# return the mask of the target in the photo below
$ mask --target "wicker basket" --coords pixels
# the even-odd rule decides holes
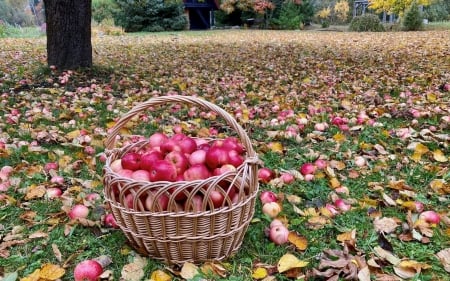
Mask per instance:
[[[258,158],[247,135],[240,125],[225,111],[214,104],[198,98],[186,96],[166,96],[153,98],[134,107],[117,122],[106,141],[106,152],[107,158],[104,170],[104,195],[118,224],[131,244],[139,253],[168,263],[179,264],[189,261],[196,263],[215,260],[223,260],[236,252],[241,245],[246,231],[254,213],[256,196],[258,191],[257,171],[258,167]],[[237,135],[246,150],[245,161],[235,172],[229,172],[203,180],[171,182],[144,182],[122,177],[111,170],[110,166],[113,161],[120,158],[129,151],[137,151],[148,145],[147,141],[140,141],[121,148],[115,148],[115,140],[121,129],[130,119],[148,109],[157,106],[163,106],[171,103],[179,103],[199,106],[217,113]],[[204,198],[209,198],[209,194],[213,189],[218,190],[227,197],[222,206],[215,208],[211,200],[204,199],[201,210],[193,210],[193,201],[195,194],[202,194]],[[168,209],[160,210],[158,204],[154,204],[153,210],[149,211],[144,208],[142,200],[149,192],[153,193],[156,201],[161,196],[169,196]],[[180,194],[186,197],[185,207],[181,211],[175,199]],[[230,198],[228,186],[235,186],[234,191],[238,194],[233,203]],[[129,202],[125,205],[125,198],[129,193],[133,194],[132,208]]]

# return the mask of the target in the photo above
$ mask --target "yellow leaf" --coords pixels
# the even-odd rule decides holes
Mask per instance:
[[[281,273],[294,268],[304,267],[308,265],[308,262],[299,260],[297,257],[291,254],[285,254],[285,255],[281,257],[279,261],[277,266],[278,272],[280,272]]]
[[[268,146],[271,150],[273,152],[282,154],[283,153],[283,149],[284,149],[282,144],[279,142],[270,142],[268,145]]]
[[[420,154],[422,155],[428,152],[429,152],[429,151],[428,147],[424,145],[421,143],[417,143],[416,147],[415,145],[414,153]]]
[[[288,241],[294,245],[298,250],[303,251],[307,248],[308,242],[306,238],[306,237],[298,235],[297,233],[293,232],[289,232],[288,237]]]
[[[36,269],[34,272],[29,275],[25,277],[20,279],[20,281],[39,281],[40,277],[40,269]]]
[[[58,265],[50,264],[46,264],[44,265],[43,265],[39,274],[39,277],[43,279],[50,280],[56,280],[60,278],[65,274],[65,270],[59,266]]]
[[[72,131],[68,133],[67,133],[66,137],[71,140],[76,138],[80,136],[80,130],[75,130],[73,131]]]
[[[170,281],[172,280],[171,276],[164,272],[165,271],[159,270],[155,270],[151,275],[151,281]]]
[[[345,141],[346,139],[345,135],[341,133],[336,133],[333,137],[333,139],[337,142],[341,143]]]
[[[436,94],[432,93],[427,93],[426,96],[427,100],[431,102],[435,102],[437,98]]]
[[[258,267],[260,268],[256,268],[253,272],[252,277],[254,279],[258,279],[256,280],[262,279],[266,277],[267,277],[268,273],[266,268]]]
[[[110,129],[111,128],[115,126],[116,122],[113,121],[111,122],[106,123],[106,128]]]
[[[354,230],[340,234],[338,235],[336,239],[341,242],[350,241],[352,241],[356,239],[356,229],[354,229]]]
[[[412,156],[411,157],[412,160],[416,162],[419,162],[421,160],[422,154],[414,152]]]
[[[335,177],[334,177],[330,179],[330,184],[333,189],[337,188],[341,186],[341,184],[337,178]]]
[[[443,153],[441,150],[437,149],[438,150],[433,151],[433,158],[437,161],[443,163],[447,162],[448,160],[448,159]]]

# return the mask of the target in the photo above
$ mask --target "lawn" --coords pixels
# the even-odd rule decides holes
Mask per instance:
[[[94,68],[85,70],[59,72],[46,67],[45,38],[0,38],[0,280],[73,280],[73,268],[81,261],[106,255],[110,259],[103,275],[105,280],[181,280],[193,267],[189,264],[169,266],[138,254],[130,247],[121,231],[105,225],[103,218],[110,211],[104,201],[102,177],[104,144],[108,131],[122,115],[130,111],[133,106],[157,96],[174,94],[199,96],[223,108],[244,128],[261,160],[261,165],[274,171],[275,177],[269,182],[260,181],[260,189],[274,191],[282,208],[277,218],[297,237],[281,245],[274,244],[266,234],[272,219],[262,211],[262,203],[257,199],[255,214],[238,253],[224,261],[201,264],[194,280],[344,280],[449,280],[450,264],[450,172],[449,168],[450,110],[450,31],[363,33],[312,31],[220,30],[203,32],[181,32],[93,38]],[[235,135],[215,114],[193,106],[152,108],[135,118],[123,129],[119,145],[130,135],[148,136],[160,130],[169,134],[181,128],[185,134],[196,136],[208,134],[218,138]],[[82,204],[90,208],[88,219],[70,220],[67,213],[74,204]],[[306,177],[299,172],[304,163],[314,163],[318,159],[326,160]],[[51,198],[51,190],[56,187],[63,191],[63,196]],[[296,180],[287,183],[283,181],[285,173],[292,174]],[[101,195],[97,200],[89,200],[92,193]],[[57,168],[49,169],[49,163],[57,163]]]

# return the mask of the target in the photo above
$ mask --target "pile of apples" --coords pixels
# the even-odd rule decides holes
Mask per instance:
[[[117,159],[111,162],[110,167],[113,172],[123,177],[132,179],[136,181],[153,182],[174,182],[173,187],[164,192],[154,188],[143,193],[138,190],[132,191],[125,195],[124,204],[130,208],[134,205],[133,201],[137,195],[142,203],[139,208],[148,211],[202,211],[206,206],[218,208],[238,200],[239,191],[237,186],[238,182],[226,177],[225,173],[234,172],[245,162],[245,148],[236,137],[228,137],[224,139],[210,140],[202,138],[193,138],[182,133],[178,133],[169,136],[161,132],[156,132],[149,137],[145,146],[136,151],[130,150]],[[192,191],[180,190],[186,181],[204,180],[220,174],[225,178],[215,186],[192,189]],[[176,200],[175,204],[168,204]],[[170,201],[171,197],[175,200]]]

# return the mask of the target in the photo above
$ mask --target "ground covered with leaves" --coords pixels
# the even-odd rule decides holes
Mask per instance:
[[[73,280],[73,268],[79,261],[105,256],[109,258],[103,278],[113,280],[178,280],[191,277],[195,280],[285,280],[296,279],[317,280],[449,280],[450,264],[450,181],[449,161],[450,91],[450,33],[446,31],[407,33],[348,33],[257,31],[210,31],[93,38],[95,65],[91,70],[59,72],[45,67],[45,39],[1,39],[0,44],[0,247],[0,280]],[[139,255],[128,245],[122,231],[106,226],[103,219],[109,211],[102,198],[102,155],[108,132],[118,118],[137,104],[153,97],[170,94],[195,95],[217,104],[231,114],[245,129],[265,166],[275,171],[276,176],[272,181],[260,183],[260,190],[272,190],[277,194],[282,210],[277,217],[291,230],[288,243],[276,245],[267,238],[267,230],[272,219],[262,213],[260,201],[239,252],[225,261],[196,265],[188,264],[171,267]],[[170,133],[176,127],[193,136],[215,135],[219,137],[233,134],[215,114],[196,107],[170,105],[135,117],[122,132],[124,138],[129,134],[147,135],[159,130]],[[70,220],[66,213],[75,204],[84,204],[91,211],[86,220]],[[305,177],[299,171],[300,165],[323,158],[325,165],[312,176]],[[63,190],[63,196],[50,199],[54,186]],[[285,173],[293,174],[295,181],[287,183],[282,180]],[[47,163],[57,163],[53,170]]]

